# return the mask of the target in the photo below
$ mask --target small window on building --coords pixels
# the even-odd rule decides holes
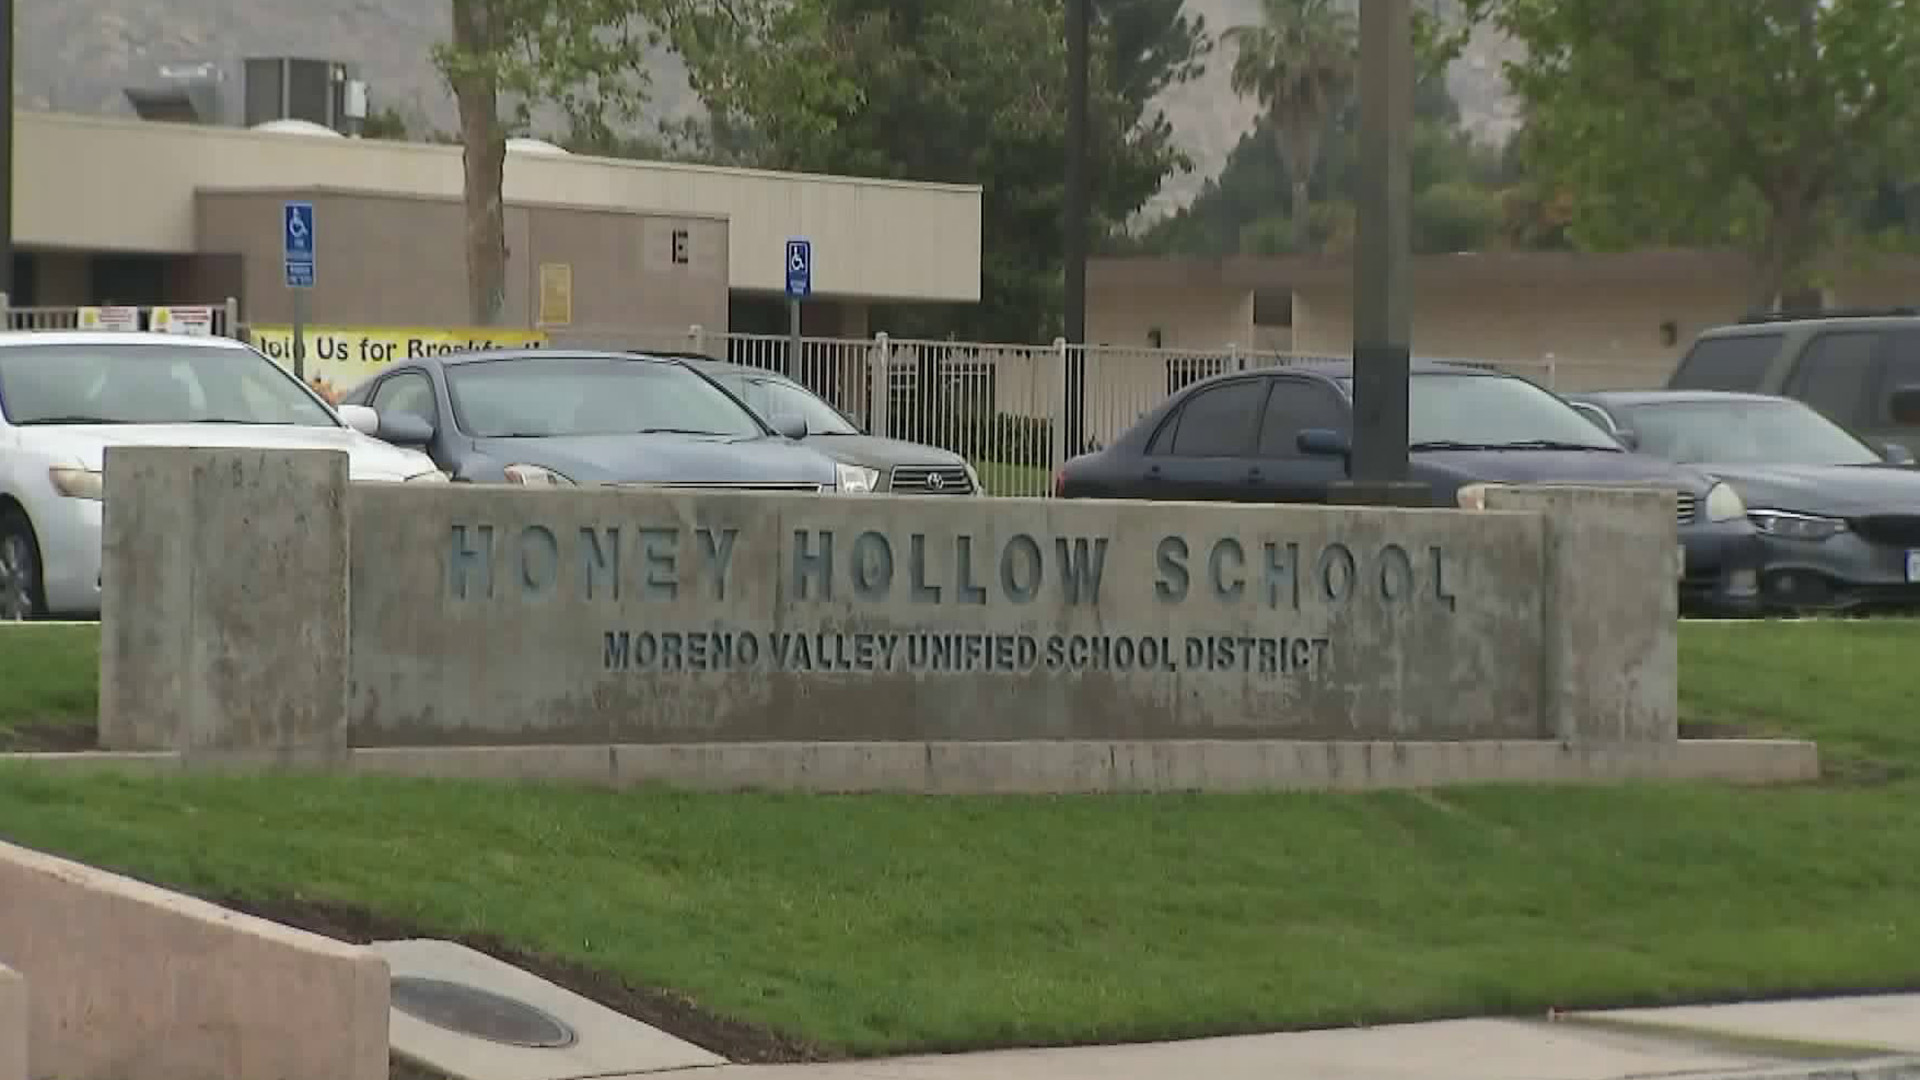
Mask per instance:
[[[1157,349],[1164,347],[1164,337],[1163,332],[1159,327],[1148,329],[1147,336],[1149,347]]]

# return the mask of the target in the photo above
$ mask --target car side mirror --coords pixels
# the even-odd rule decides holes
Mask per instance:
[[[432,443],[435,433],[435,427],[431,422],[415,414],[402,412],[379,413],[377,437],[393,445],[405,447],[421,447]]]
[[[1640,448],[1640,440],[1637,432],[1631,429],[1621,428],[1614,433],[1616,440],[1628,450],[1637,452]]]
[[[1882,446],[1884,460],[1897,465],[1913,465],[1917,462],[1914,453],[1904,444],[1893,442],[1888,442]]]
[[[1300,452],[1310,456],[1347,458],[1351,453],[1351,442],[1345,434],[1331,429],[1306,429],[1299,432],[1296,438],[1296,444]]]
[[[378,437],[380,422],[378,413],[370,407],[350,404],[336,407],[341,419],[354,431],[370,437]]]
[[[1920,385],[1907,385],[1895,388],[1889,396],[1888,409],[1890,417],[1894,423],[1903,426],[1920,426]]]
[[[804,418],[789,414],[779,414],[772,417],[771,426],[777,434],[791,440],[800,440],[806,438],[809,433],[808,425]]]

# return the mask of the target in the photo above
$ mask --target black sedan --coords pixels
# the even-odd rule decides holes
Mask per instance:
[[[822,492],[840,490],[841,467],[773,430],[736,399],[679,361],[614,353],[558,352],[543,349],[468,353],[406,361],[390,367],[341,398],[343,420],[394,444],[422,447],[453,481],[547,486],[642,485]]]
[[[1409,427],[1412,478],[1429,485],[1440,505],[1480,506],[1489,485],[1569,485],[1662,488],[1677,492],[1678,532],[1687,556],[1680,597],[1684,609],[1700,613],[1744,614],[1756,609],[1759,542],[1737,491],[1694,469],[1631,453],[1553,394],[1521,378],[1465,365],[1417,361],[1412,368]],[[1350,363],[1313,363],[1223,375],[1192,384],[1149,413],[1107,449],[1070,460],[1055,481],[1064,497],[1303,503],[1326,503],[1333,484],[1348,478],[1353,384]]]
[[[1762,596],[1769,605],[1792,609],[1859,611],[1882,608],[1920,608],[1920,472],[1902,446],[1877,449],[1801,402],[1773,396],[1695,391],[1655,391],[1581,394],[1574,403],[1623,440],[1644,452],[1702,469],[1739,489],[1763,541]]]

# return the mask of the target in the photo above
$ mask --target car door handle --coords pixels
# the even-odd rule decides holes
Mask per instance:
[[[1255,465],[1248,468],[1245,478],[1246,482],[1256,482],[1261,480],[1263,476],[1261,469]]]

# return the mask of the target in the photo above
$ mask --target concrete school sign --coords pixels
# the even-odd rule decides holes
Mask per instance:
[[[570,760],[605,773],[611,746],[664,755],[679,748],[883,746],[953,748],[1215,745],[1402,744],[1674,747],[1677,733],[1671,496],[1624,492],[1503,493],[1511,508],[1492,512],[1019,500],[806,496],[699,491],[350,486],[337,454],[116,448],[107,464],[102,736],[108,747],[356,761],[401,747],[582,747]]]

